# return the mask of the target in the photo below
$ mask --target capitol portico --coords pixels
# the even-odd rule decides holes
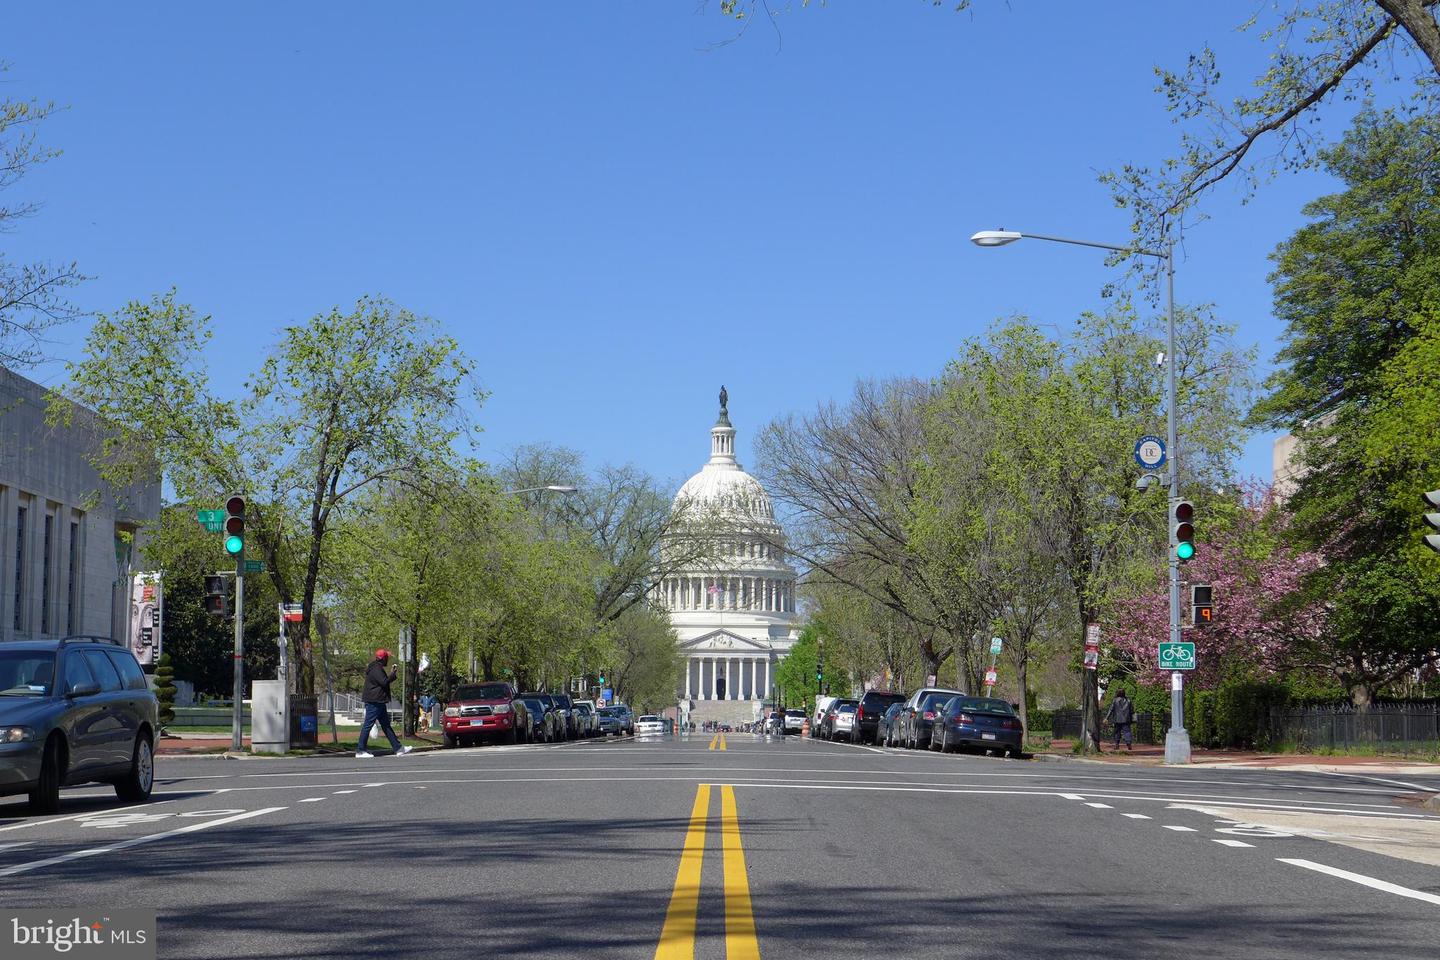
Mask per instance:
[[[686,662],[682,687],[677,693],[683,707],[692,707],[691,719],[754,720],[760,701],[770,698],[776,664],[796,641],[795,570],[784,561],[785,538],[763,486],[742,469],[735,456],[735,431],[728,417],[727,396],[722,387],[720,413],[711,431],[711,458],[676,493],[674,508],[688,532],[703,528],[703,545],[692,562],[678,561],[653,589],[652,600],[668,612]],[[686,532],[662,546],[662,555],[676,562],[679,551],[693,549],[697,539]],[[720,707],[725,702],[747,702],[745,706]]]

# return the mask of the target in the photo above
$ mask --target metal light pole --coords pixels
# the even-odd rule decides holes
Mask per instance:
[[[1023,239],[1035,239],[1102,249],[1154,258],[1163,263],[1167,282],[1166,378],[1168,479],[1167,519],[1173,505],[1179,501],[1179,457],[1176,419],[1177,397],[1175,366],[1175,327],[1173,241],[1167,233],[1160,250],[1110,244],[1002,229],[976,232],[970,240],[981,247],[998,247]],[[1191,747],[1183,716],[1183,672],[1173,671],[1171,675],[1172,727],[1167,731],[1165,758],[1167,764],[1190,763]],[[1181,638],[1180,611],[1179,563],[1173,529],[1169,533],[1169,641],[1178,643]],[[1086,710],[1091,707],[1087,696]],[[1088,736],[1088,731],[1082,731],[1082,736]]]

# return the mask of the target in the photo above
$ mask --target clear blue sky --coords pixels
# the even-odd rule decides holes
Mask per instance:
[[[1218,47],[1230,77],[1252,76],[1262,54],[1255,38],[1234,33],[1249,4],[984,2],[972,16],[922,2],[831,3],[788,13],[781,38],[761,23],[738,40],[715,0],[596,3],[262,4],[16,4],[6,9],[6,94],[68,104],[43,132],[65,154],[23,183],[46,207],[3,241],[13,259],[74,259],[95,278],[77,294],[82,305],[100,312],[172,287],[218,323],[209,362],[220,387],[234,390],[286,324],[373,292],[435,317],[464,344],[492,397],[478,415],[487,459],[527,441],[578,447],[593,462],[632,462],[667,480],[687,476],[706,457],[719,384],[726,384],[746,466],[756,428],[773,417],[847,396],[856,378],[936,374],[961,343],[999,317],[1022,311],[1063,330],[1114,276],[1097,253],[1037,242],[984,252],[966,241],[974,230],[997,226],[1124,242],[1127,225],[1095,175],[1122,162],[1154,163],[1173,150],[1178,135],[1154,90],[1153,64],[1177,65],[1205,40]],[[1190,233],[1177,281],[1181,301],[1211,301],[1269,361],[1280,329],[1271,316],[1267,254],[1301,222],[1300,205],[1332,185],[1312,174],[1285,177],[1246,206],[1232,188],[1210,202],[1211,219]],[[1270,437],[1256,437],[1239,467],[1268,479]],[[73,358],[85,330],[66,328],[55,352]],[[53,364],[36,375],[53,384],[64,374]]]

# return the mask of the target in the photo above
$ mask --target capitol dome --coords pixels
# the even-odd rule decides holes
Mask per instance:
[[[732,519],[759,521],[767,527],[774,523],[774,511],[769,497],[760,482],[743,470],[734,454],[734,429],[729,420],[727,411],[722,408],[719,418],[711,431],[711,457],[701,470],[687,480],[676,494],[673,505],[676,510],[691,510],[701,512],[713,512]]]
[[[775,694],[774,668],[797,639],[796,570],[788,563],[784,531],[775,518],[773,504],[761,483],[742,469],[735,456],[735,431],[727,412],[728,396],[722,387],[720,413],[711,430],[710,459],[682,485],[673,502],[677,526],[660,548],[664,573],[651,589],[650,602],[668,614],[685,659],[684,677],[677,695],[683,714],[691,720],[745,722],[758,718],[760,705]]]

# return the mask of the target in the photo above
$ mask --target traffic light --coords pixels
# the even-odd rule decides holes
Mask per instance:
[[[1214,617],[1213,606],[1213,586],[1208,584],[1191,584],[1192,613],[1192,624],[1197,627],[1203,626],[1213,622]]]
[[[817,658],[816,674],[817,688],[823,683],[824,670],[823,672],[823,658]]]
[[[213,616],[228,616],[228,603],[225,578],[217,575],[204,577],[205,587],[204,605],[207,613]]]
[[[604,689],[606,682],[606,678],[602,670],[598,677],[598,686]]]
[[[237,556],[243,555],[245,543],[245,516],[246,502],[244,496],[234,495],[227,499],[225,507],[226,516],[224,527],[225,539],[223,544],[228,555]]]
[[[1440,510],[1440,490],[1425,492],[1422,496],[1426,504],[1431,507]],[[1424,516],[1425,523],[1433,530],[1440,531],[1440,512],[1426,512]],[[1440,554],[1440,534],[1425,534],[1423,538],[1425,545],[1434,551]]]
[[[1194,533],[1194,508],[1191,502],[1182,500],[1174,503],[1171,508],[1172,534],[1172,544],[1176,558],[1182,562],[1190,560],[1195,554]]]

